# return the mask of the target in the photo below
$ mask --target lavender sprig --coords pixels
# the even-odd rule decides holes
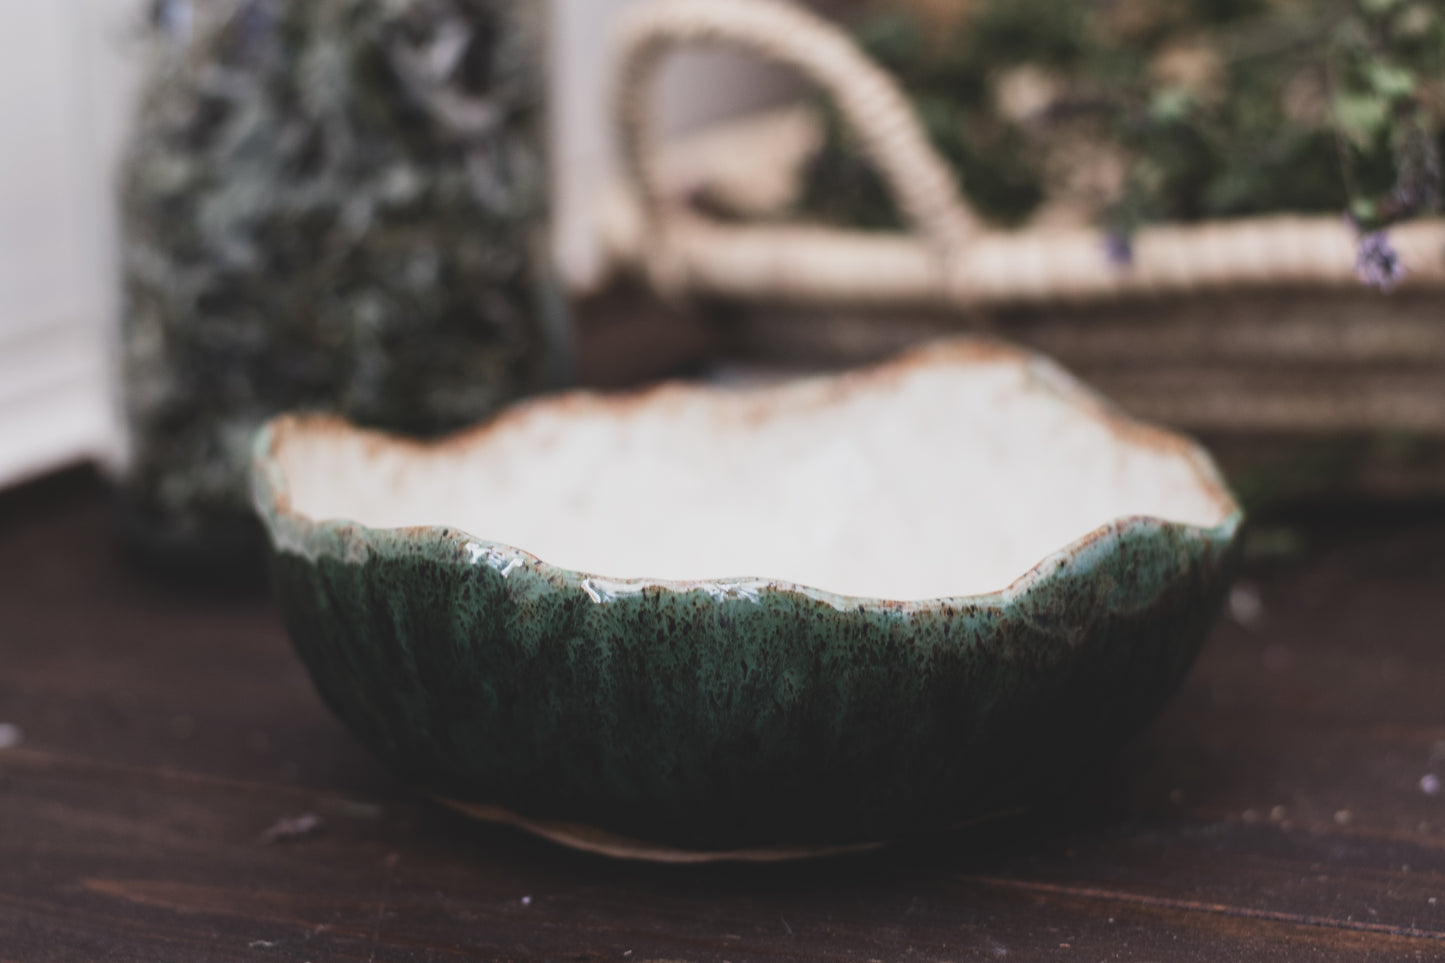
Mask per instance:
[[[1356,276],[1361,282],[1382,292],[1388,293],[1405,277],[1406,269],[1398,251],[1385,231],[1376,231],[1363,234],[1359,239],[1355,269]]]
[[[1107,261],[1116,268],[1127,269],[1133,266],[1135,258],[1133,239],[1129,234],[1118,231],[1106,231],[1104,237],[1104,250]]]

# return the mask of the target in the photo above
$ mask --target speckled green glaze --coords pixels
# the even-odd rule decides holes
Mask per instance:
[[[700,583],[610,580],[553,567],[517,549],[444,527],[381,531],[345,521],[315,521],[292,512],[281,471],[272,459],[274,424],[257,439],[255,500],[274,547],[274,579],[291,636],[325,701],[365,744],[404,777],[439,795],[502,806],[529,818],[570,820],[639,839],[697,850],[783,844],[834,844],[887,838],[988,813],[1067,783],[1149,720],[1183,679],[1216,615],[1239,556],[1242,517],[1237,511],[1211,529],[1139,517],[1119,520],[1044,560],[1005,591],[981,596],[902,603],[844,597],[782,582],[739,579]]]

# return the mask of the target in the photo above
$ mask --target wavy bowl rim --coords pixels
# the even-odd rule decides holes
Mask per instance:
[[[765,593],[800,596],[845,611],[908,613],[946,608],[1004,606],[1074,569],[1086,568],[1108,551],[1111,539],[1173,531],[1223,548],[1239,537],[1246,517],[1205,447],[1187,436],[1130,416],[1045,355],[986,338],[960,337],[913,349],[891,360],[860,369],[805,378],[788,385],[750,390],[758,400],[804,385],[816,392],[851,394],[920,368],[1005,361],[1024,367],[1031,380],[1106,427],[1117,440],[1140,442],[1184,457],[1220,511],[1221,521],[1209,527],[1142,514],[1121,516],[1099,526],[1039,560],[1003,588],[988,592],[907,600],[841,594],[784,579],[737,576],[695,580],[611,577],[554,565],[519,547],[481,537],[453,525],[374,527],[348,518],[313,518],[292,509],[289,483],[274,452],[289,434],[322,429],[362,435],[376,444],[430,451],[473,446],[488,435],[539,410],[574,407],[615,410],[662,401],[675,394],[694,395],[718,389],[675,381],[621,394],[577,391],[516,402],[482,423],[435,440],[422,440],[358,426],[333,414],[287,413],[268,420],[254,438],[251,463],[252,501],[274,549],[316,561],[323,556],[359,564],[387,542],[404,541],[439,562],[472,566],[488,564],[505,576],[520,566],[549,581],[560,579],[602,604],[654,590],[682,594],[702,591],[718,599],[760,600]]]

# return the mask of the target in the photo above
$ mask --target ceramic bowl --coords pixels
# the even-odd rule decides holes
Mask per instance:
[[[479,429],[433,444],[370,433],[326,417],[282,416],[260,433],[253,467],[255,501],[274,550],[274,578],[290,633],[322,696],[356,735],[404,777],[468,810],[602,851],[673,858],[764,857],[859,845],[993,813],[1065,784],[1147,722],[1184,677],[1218,610],[1237,561],[1242,515],[1206,454],[1189,441],[1124,417],[1044,359],[989,342],[947,342],[866,371],[753,389],[671,385],[621,398],[575,394],[520,404]]]

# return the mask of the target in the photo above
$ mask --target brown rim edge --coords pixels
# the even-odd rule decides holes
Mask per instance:
[[[1140,420],[1122,409],[1046,355],[985,336],[964,335],[926,343],[906,350],[886,361],[851,370],[808,377],[794,382],[747,391],[749,409],[756,411],[788,393],[816,405],[902,379],[916,369],[951,363],[1009,362],[1025,368],[1076,407],[1109,429],[1118,439],[1186,457],[1221,513],[1220,524],[1240,508],[1206,450],[1197,441],[1175,430]],[[671,397],[694,397],[719,391],[707,385],[670,381],[634,390],[604,393],[578,390],[517,401],[482,423],[437,439],[421,440],[385,431],[361,428],[334,414],[282,414],[269,422],[273,434],[266,455],[279,465],[279,453],[295,436],[317,431],[340,432],[361,436],[369,448],[400,448],[431,455],[443,455],[481,443],[490,436],[520,427],[530,416],[547,411],[620,413]],[[289,497],[279,500],[282,512],[291,512]]]

